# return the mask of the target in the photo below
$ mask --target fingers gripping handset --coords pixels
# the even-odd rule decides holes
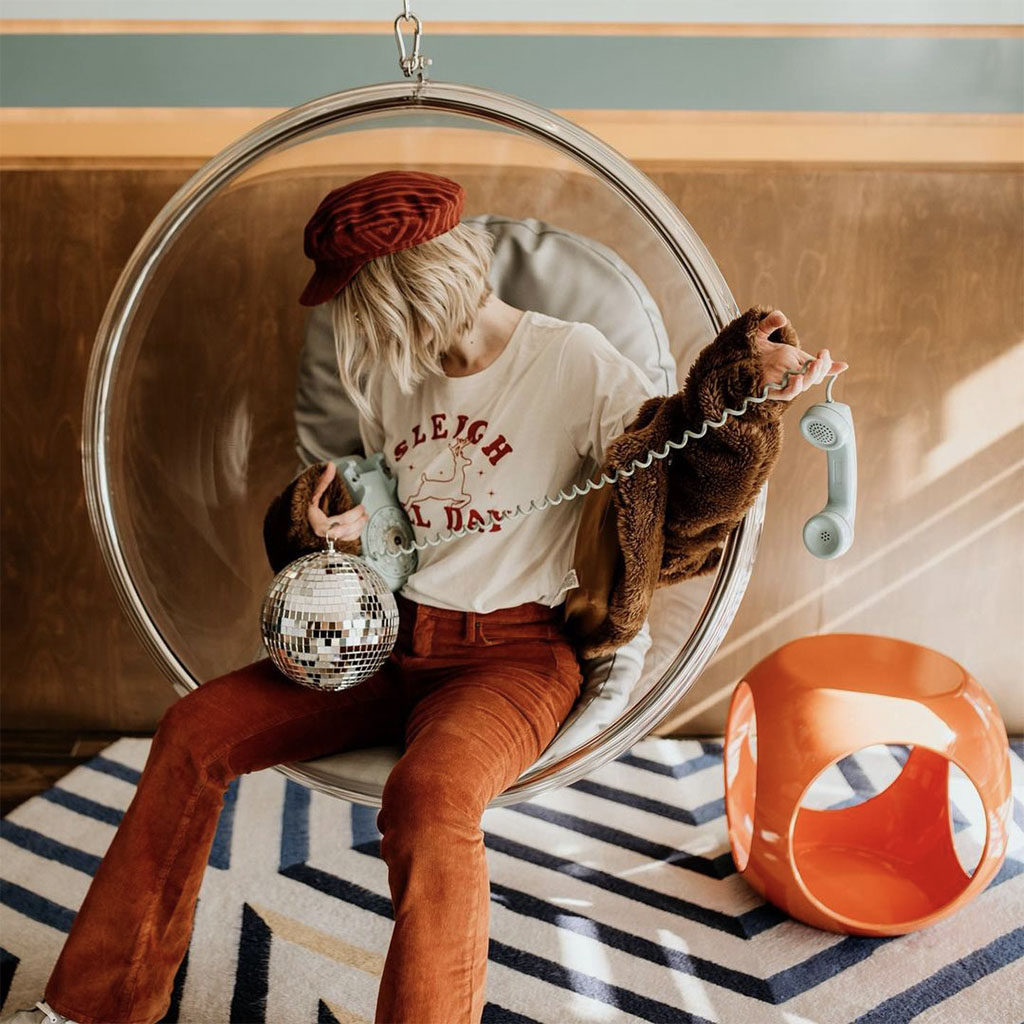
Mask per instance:
[[[855,434],[851,410],[846,403],[827,401],[809,406],[800,420],[800,432],[814,446],[825,451],[827,460],[827,503],[821,511],[808,519],[803,528],[803,539],[808,551],[820,558],[834,558],[846,552],[853,542],[857,486],[857,468]]]
[[[838,376],[848,368],[848,363],[832,359],[828,348],[821,349],[815,357],[783,339],[772,343],[770,335],[786,327],[788,320],[782,311],[774,310],[760,321],[754,339],[762,374],[767,387],[777,389],[774,400],[788,401],[829,377],[825,402],[813,405],[804,414],[800,422],[801,432],[812,445],[825,451],[827,460],[828,498],[825,507],[804,524],[803,539],[807,551],[820,558],[834,558],[847,552],[853,540],[857,485],[856,449],[852,414],[849,406],[832,400],[832,388]]]

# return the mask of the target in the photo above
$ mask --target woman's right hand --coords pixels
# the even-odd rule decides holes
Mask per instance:
[[[350,541],[359,539],[368,518],[365,508],[361,504],[343,513],[329,516],[320,508],[320,501],[336,474],[336,465],[332,462],[328,462],[318,481],[317,486],[307,510],[307,518],[311,527],[317,536],[326,537],[329,530],[331,539],[338,541]]]

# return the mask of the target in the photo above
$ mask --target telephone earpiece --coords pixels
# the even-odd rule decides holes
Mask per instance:
[[[810,406],[800,420],[800,432],[814,446],[826,452],[828,485],[827,503],[821,511],[806,521],[803,530],[804,543],[809,552],[820,558],[834,558],[846,552],[853,542],[857,485],[856,444],[852,414],[849,406],[841,402],[828,401]]]

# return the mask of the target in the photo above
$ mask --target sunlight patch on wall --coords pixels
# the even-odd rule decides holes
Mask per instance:
[[[906,474],[900,497],[905,498],[925,488],[1000,439],[1024,424],[1024,339],[998,357],[986,363],[951,387],[944,398],[940,419],[943,431],[943,439],[917,460],[916,471]]]

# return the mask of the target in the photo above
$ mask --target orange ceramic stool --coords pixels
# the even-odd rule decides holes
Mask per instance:
[[[981,892],[997,872],[1005,856],[1011,801],[1010,763],[1005,725],[987,693],[961,665],[936,651],[898,639],[864,634],[830,634],[800,638],[783,646],[751,668],[735,690],[729,712],[725,747],[726,803],[730,843],[738,871],[759,893],[798,920],[827,930],[869,935],[901,935],[946,917]],[[814,811],[800,805],[816,777],[831,764],[877,743],[913,746],[900,775],[888,788],[855,807]],[[985,811],[987,840],[973,873],[965,872],[954,850],[948,800],[948,767],[952,761],[975,786]]]

